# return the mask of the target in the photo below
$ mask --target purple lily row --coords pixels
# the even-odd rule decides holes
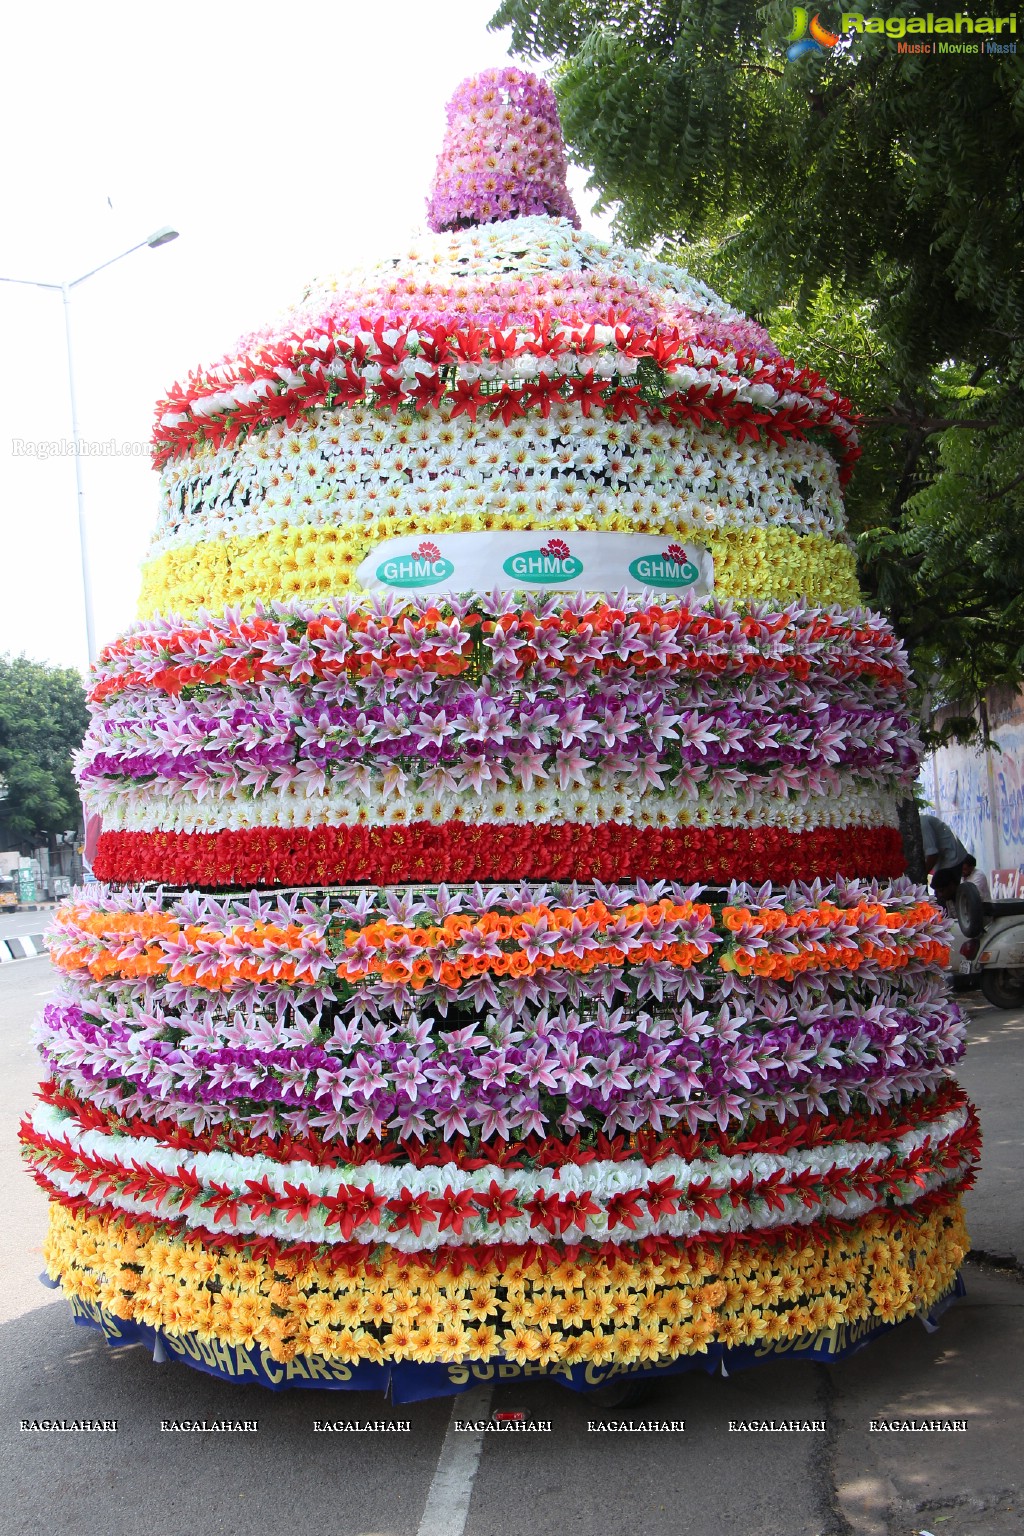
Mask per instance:
[[[65,1085],[101,1104],[159,1118],[171,1114],[195,1126],[197,1109],[207,1123],[251,1119],[253,1135],[306,1115],[305,1125],[331,1136],[381,1134],[385,1127],[406,1136],[479,1132],[484,1137],[593,1127],[608,1130],[734,1122],[811,1107],[822,1112],[860,1100],[873,1107],[897,1093],[933,1088],[963,1053],[963,1026],[958,1010],[924,977],[910,1008],[893,985],[858,988],[868,1003],[843,998],[843,987],[793,985],[789,999],[776,987],[723,988],[704,1010],[685,1002],[628,1008],[599,1005],[590,1018],[571,1005],[546,1007],[525,1021],[509,1009],[450,1027],[419,1017],[376,1019],[371,1008],[340,1018],[326,1036],[307,1020],[295,1021],[290,1042],[274,1018],[241,1017],[230,1007],[193,1014],[189,1030],[144,983],[101,988],[71,987],[43,1013],[38,1040],[49,1067]]]
[[[240,982],[225,993],[157,976],[128,980],[108,976],[99,982],[81,973],[63,978],[64,994],[102,1017],[149,1032],[147,1039],[170,1035],[185,1047],[256,1046],[264,1050],[342,1038],[337,1030],[369,1028],[375,1041],[404,1038],[408,1021],[483,1014],[500,1033],[562,1008],[586,1015],[602,1009],[626,1032],[635,1017],[655,1011],[661,1016],[687,1004],[732,1005],[754,1018],[796,1022],[808,1026],[854,1002],[860,1008],[887,1007],[918,1010],[945,999],[945,975],[935,963],[912,957],[898,971],[862,966],[854,978],[847,972],[804,973],[787,982],[729,971],[683,969],[670,962],[645,961],[627,967],[601,966],[588,972],[542,971],[523,977],[480,975],[465,980],[455,995],[440,981],[415,990],[407,983],[372,979],[352,983],[319,978],[315,985],[272,978]]]
[[[420,1139],[433,1135],[524,1136],[592,1127],[606,1132],[716,1123],[723,1129],[773,1112],[783,1118],[807,1108],[824,1114],[862,1102],[873,1109],[897,1094],[933,1091],[961,1055],[960,1026],[953,1010],[929,1019],[918,1040],[921,1018],[899,1013],[882,1023],[861,1017],[828,1020],[804,1032],[795,1026],[765,1031],[756,1042],[728,1045],[716,1040],[685,1053],[645,1033],[626,1043],[599,1026],[550,1036],[542,1042],[476,1051],[452,1045],[426,1059],[408,1045],[356,1051],[347,1066],[317,1046],[270,1052],[235,1050],[183,1052],[156,1041],[141,1051],[133,1032],[121,1026],[93,1026],[77,1009],[51,1004],[41,1049],[44,1060],[62,1085],[104,1107],[161,1118],[173,1116],[196,1127],[230,1121],[256,1135],[276,1126],[320,1130],[327,1138],[395,1134]]]
[[[559,778],[565,788],[594,772],[631,776],[646,770],[656,788],[662,774],[682,772],[697,781],[720,768],[738,768],[744,776],[770,769],[829,769],[903,777],[915,770],[918,755],[913,729],[902,707],[836,699],[792,698],[811,691],[777,683],[749,690],[754,700],[692,699],[659,685],[637,686],[609,679],[593,692],[559,697],[496,698],[489,683],[475,689],[458,680],[436,681],[429,698],[412,700],[393,688],[388,704],[330,703],[318,688],[257,696],[226,688],[203,700],[161,699],[105,711],[95,717],[76,765],[82,782],[103,778],[153,778],[173,782],[239,782],[258,790],[311,770],[332,778],[356,767],[384,771],[395,765],[425,773],[446,767],[473,776],[473,763],[487,763],[531,788],[536,781]]]
[[[652,904],[666,898],[676,903],[708,901],[713,904],[780,910],[815,908],[827,901],[842,909],[862,904],[882,905],[889,911],[907,911],[920,902],[923,890],[905,877],[881,881],[839,877],[835,880],[754,886],[733,880],[727,887],[683,886],[674,881],[572,882],[377,887],[349,886],[330,890],[263,893],[255,889],[239,895],[218,896],[192,890],[174,894],[138,886],[109,886],[94,882],[75,891],[74,908],[113,914],[134,913],[166,914],[183,924],[222,929],[236,923],[313,924],[324,932],[332,920],[361,925],[383,919],[398,924],[441,923],[452,914],[483,915],[496,909],[515,915],[540,905],[579,908],[600,900],[611,910],[634,903]]]

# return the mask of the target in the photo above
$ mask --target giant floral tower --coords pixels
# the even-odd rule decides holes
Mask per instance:
[[[860,606],[841,493],[858,450],[849,404],[687,273],[578,232],[550,88],[507,69],[468,80],[453,99],[424,234],[394,259],[311,288],[297,309],[168,392],[154,429],[161,502],[135,627],[104,651],[91,679],[92,722],[78,765],[85,800],[104,820],[94,886],[60,911],[53,957],[62,979],[38,1032],[49,1077],[22,1133],[29,1164],[53,1202],[46,1262],[81,1318],[212,1371],[282,1384],[386,1386],[399,1401],[521,1368],[587,1386],[615,1371],[675,1370],[791,1351],[831,1355],[951,1295],[966,1245],[959,1198],[976,1160],[977,1122],[950,1072],[962,1049],[962,1024],[944,989],[941,915],[902,875],[896,808],[917,766],[903,651],[884,621]]]

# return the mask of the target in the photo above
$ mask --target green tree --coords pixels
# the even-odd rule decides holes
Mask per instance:
[[[76,670],[47,667],[23,656],[0,656],[0,805],[0,848],[25,848],[53,833],[74,829],[81,820],[80,803],[72,771],[72,754],[82,742],[88,719],[83,683]]]
[[[890,37],[851,33],[836,46],[786,59],[795,8],[783,0],[504,0],[491,25],[512,25],[514,50],[556,61],[554,80],[571,154],[587,166],[623,237],[678,259],[767,326],[783,350],[821,369],[862,411],[864,457],[850,488],[849,510],[867,588],[906,637],[928,701],[972,703],[994,681],[1020,682],[1024,665],[1024,540],[1024,112],[1024,58],[1020,55],[906,55]],[[921,14],[915,0],[893,0],[883,11],[894,24]],[[928,12],[952,20],[963,6],[930,0]]]

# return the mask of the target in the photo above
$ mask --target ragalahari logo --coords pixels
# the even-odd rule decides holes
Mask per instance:
[[[836,46],[841,40],[841,36],[830,31],[822,25],[817,12],[811,17],[806,9],[801,7],[793,7],[793,28],[787,39],[790,45],[787,51],[787,58],[792,61],[810,52],[826,52]]]
[[[825,55],[846,39],[852,44],[862,38],[883,38],[901,54],[970,54],[1000,57],[1017,53],[1017,15],[972,15],[958,10],[952,15],[938,15],[931,11],[921,15],[869,15],[859,11],[842,11],[839,22],[839,33],[833,33],[823,26],[817,13],[812,16],[805,8],[795,6],[793,28],[788,38],[787,58],[793,60],[810,53]]]

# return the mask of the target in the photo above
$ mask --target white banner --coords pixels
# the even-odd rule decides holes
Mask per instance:
[[[491,591],[495,590],[573,590],[608,592],[649,590],[704,596],[713,591],[713,561],[708,549],[665,537],[635,534],[522,531],[514,532],[461,532],[390,539],[376,547],[359,565],[355,577],[365,590]]]

